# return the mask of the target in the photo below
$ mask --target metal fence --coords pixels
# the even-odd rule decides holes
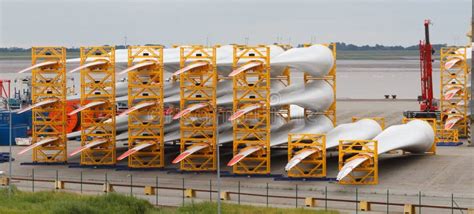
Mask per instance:
[[[91,194],[115,192],[145,199],[158,206],[178,206],[192,202],[224,200],[229,203],[248,204],[271,207],[315,207],[319,209],[341,209],[351,211],[379,211],[388,213],[397,211],[412,210],[417,213],[468,213],[468,207],[474,205],[474,198],[457,197],[453,194],[449,197],[438,197],[426,195],[421,192],[412,195],[396,193],[395,194],[388,190],[383,194],[378,194],[362,192],[356,188],[352,192],[329,191],[327,186],[318,186],[310,188],[289,182],[282,183],[270,182],[253,182],[247,178],[225,180],[221,187],[221,195],[217,195],[217,182],[212,179],[207,180],[191,178],[175,178],[151,176],[153,172],[142,172],[147,175],[129,173],[125,175],[118,175],[114,172],[110,173],[106,171],[102,174],[100,172],[87,170],[78,171],[72,175],[70,169],[63,173],[59,170],[37,169],[33,168],[28,174],[13,174],[10,183],[16,186],[21,190],[26,191],[50,190],[74,192],[82,194]]]

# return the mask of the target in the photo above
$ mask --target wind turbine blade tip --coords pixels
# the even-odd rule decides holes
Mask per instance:
[[[238,155],[234,156],[231,160],[231,161],[228,162],[227,166],[232,166],[234,165],[244,158],[244,156],[242,155]]]
[[[174,164],[176,164],[180,162],[186,158],[186,157],[190,155],[190,153],[186,152],[184,152],[182,153],[175,158],[172,162]]]

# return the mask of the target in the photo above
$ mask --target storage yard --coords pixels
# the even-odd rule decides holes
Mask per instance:
[[[407,203],[418,204],[418,195],[421,190],[423,197],[421,204],[446,206],[451,207],[451,193],[454,193],[455,202],[461,207],[471,207],[474,202],[473,188],[473,154],[470,147],[464,146],[455,147],[439,147],[436,156],[414,155],[405,157],[398,154],[384,155],[380,162],[379,185],[362,185],[354,186],[340,185],[333,181],[292,181],[267,178],[223,177],[222,190],[238,192],[238,182],[240,181],[242,193],[253,193],[265,195],[267,182],[270,186],[269,194],[295,197],[295,187],[297,183],[300,197],[313,197],[324,198],[324,189],[328,187],[328,198],[355,200],[355,189],[358,188],[360,200],[367,200],[381,202],[385,202],[388,189],[392,203]],[[120,183],[125,185],[114,189],[125,194],[130,194],[130,174],[133,175],[133,185],[147,185],[154,186],[156,177],[159,177],[159,186],[181,188],[182,184],[181,178],[185,178],[185,188],[209,190],[209,180],[212,180],[212,190],[218,190],[214,173],[180,173],[172,169],[162,170],[119,170],[112,168],[104,169],[80,168],[54,165],[50,166],[19,165],[30,161],[31,151],[13,161],[14,177],[26,179],[12,181],[18,188],[31,191],[32,185],[32,169],[34,169],[35,183],[34,191],[51,190],[55,184],[51,182],[41,182],[42,179],[56,180],[56,170],[59,170],[59,180],[79,181],[81,171],[85,182],[93,182],[104,183],[105,172],[112,183]],[[338,117],[354,114],[362,116],[367,115],[369,111],[387,118],[387,125],[398,124],[402,117],[399,112],[404,109],[414,108],[418,106],[417,101],[338,101],[339,106]],[[182,191],[178,190],[160,189],[158,203],[164,205],[180,205],[182,201],[181,197]],[[273,155],[272,162],[273,174],[282,174],[287,161],[287,153],[285,149],[281,149]],[[335,177],[338,173],[336,152],[328,160],[328,177]],[[295,207],[294,199],[282,200],[270,197],[269,203],[273,206]],[[242,203],[258,204],[265,205],[265,197],[259,197],[241,196]],[[345,210],[355,207],[355,203],[339,203],[332,201],[328,201],[328,208],[339,208]],[[99,185],[83,185],[83,193],[91,194],[101,192],[103,187]],[[136,196],[146,198],[155,203],[155,196],[145,196],[143,187],[135,187],[132,192]],[[81,192],[78,184],[66,183],[64,191]],[[221,157],[223,162],[229,161],[231,157],[231,148],[225,148]],[[447,213],[451,210],[422,208],[424,213]],[[198,192],[196,201],[209,199],[209,194],[204,192]],[[171,164],[174,155],[167,155],[165,164],[170,167],[178,167]],[[399,206],[390,206],[390,211],[396,213],[403,209]],[[374,205],[374,210],[382,211],[386,209],[384,205]],[[72,150],[79,146],[79,142],[75,141],[69,144]],[[238,196],[234,194],[230,196],[232,202],[238,203]],[[70,163],[79,163],[79,157],[69,158]],[[318,208],[324,208],[324,200],[318,200]],[[0,171],[7,171],[8,165],[2,163]],[[232,168],[223,166],[223,172],[231,172]],[[14,155],[24,147],[14,147]],[[126,166],[127,160],[117,163],[121,166]],[[178,148],[169,150],[174,154],[178,154]],[[299,206],[304,206],[304,199],[299,199]],[[1,152],[8,151],[8,147],[1,147]],[[217,197],[217,193],[213,192],[212,197],[214,201]],[[343,123],[351,120],[346,119],[339,122]],[[192,202],[188,197],[185,202]],[[125,152],[124,148],[118,152]],[[431,170],[422,170],[426,168]]]
[[[466,34],[470,40],[467,45],[431,44],[430,31],[434,25],[429,18],[417,25],[423,32],[415,54],[385,52],[374,58],[356,52],[348,53],[337,48],[346,44],[314,42],[295,45],[282,43],[247,44],[227,43],[222,45],[208,44],[134,45],[123,45],[82,45],[76,50],[60,45],[47,46],[35,45],[28,49],[31,54],[21,56],[7,55],[0,60],[0,186],[12,191],[12,185],[23,191],[63,191],[92,195],[116,192],[144,199],[156,206],[180,207],[190,203],[211,201],[218,202],[217,213],[221,212],[221,202],[258,206],[334,210],[341,213],[474,213],[474,156],[471,130],[472,76],[472,29]]]

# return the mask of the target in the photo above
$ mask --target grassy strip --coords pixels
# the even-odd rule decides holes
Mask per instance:
[[[271,208],[255,206],[245,205],[238,205],[234,204],[222,203],[222,213],[227,214],[239,214],[243,213],[248,214],[264,214],[262,213],[269,214],[336,214],[340,212],[334,211],[329,211],[317,210],[298,208]],[[204,202],[203,203],[191,204],[187,204],[183,207],[178,208],[177,213],[216,213],[217,205],[216,203]]]
[[[74,193],[52,192],[23,192],[16,190],[13,191],[13,197],[8,197],[7,189],[2,189],[0,195],[0,213],[6,213],[10,214],[21,213],[36,213],[34,214],[45,213],[64,214],[69,213],[73,214],[78,213],[86,213],[90,214],[95,213],[148,213],[170,213],[165,210],[157,209],[147,201],[140,199],[117,194],[111,194],[96,196],[82,196]]]
[[[89,196],[81,195],[73,193],[41,191],[43,192],[24,192],[14,189],[12,197],[8,197],[8,193],[7,189],[0,189],[0,213],[11,214],[21,213],[42,214],[81,214],[79,213],[90,214],[114,213],[121,214],[163,214],[174,213],[178,214],[185,213],[216,213],[217,204],[208,202],[186,204],[185,206],[177,208],[156,208],[146,200],[113,193],[105,195]],[[223,203],[222,212],[228,214],[248,213],[253,214],[267,213],[272,214],[333,214],[339,213],[335,211],[317,211],[308,209],[272,208],[260,207],[244,205],[239,205]]]

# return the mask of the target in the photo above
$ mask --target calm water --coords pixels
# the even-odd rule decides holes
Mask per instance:
[[[337,98],[367,99],[383,99],[385,94],[395,95],[399,98],[408,99],[416,99],[420,92],[420,85],[419,60],[338,60],[337,65]],[[0,60],[0,79],[12,79],[25,77],[30,74],[15,74],[15,72],[30,65],[30,61],[26,60]],[[435,97],[439,97],[439,63],[434,63],[434,93]],[[68,81],[68,86],[76,82],[76,87],[79,80],[79,73],[68,76],[75,79]],[[79,64],[68,64],[68,69],[76,68]],[[118,70],[125,68],[125,65],[119,65]]]

